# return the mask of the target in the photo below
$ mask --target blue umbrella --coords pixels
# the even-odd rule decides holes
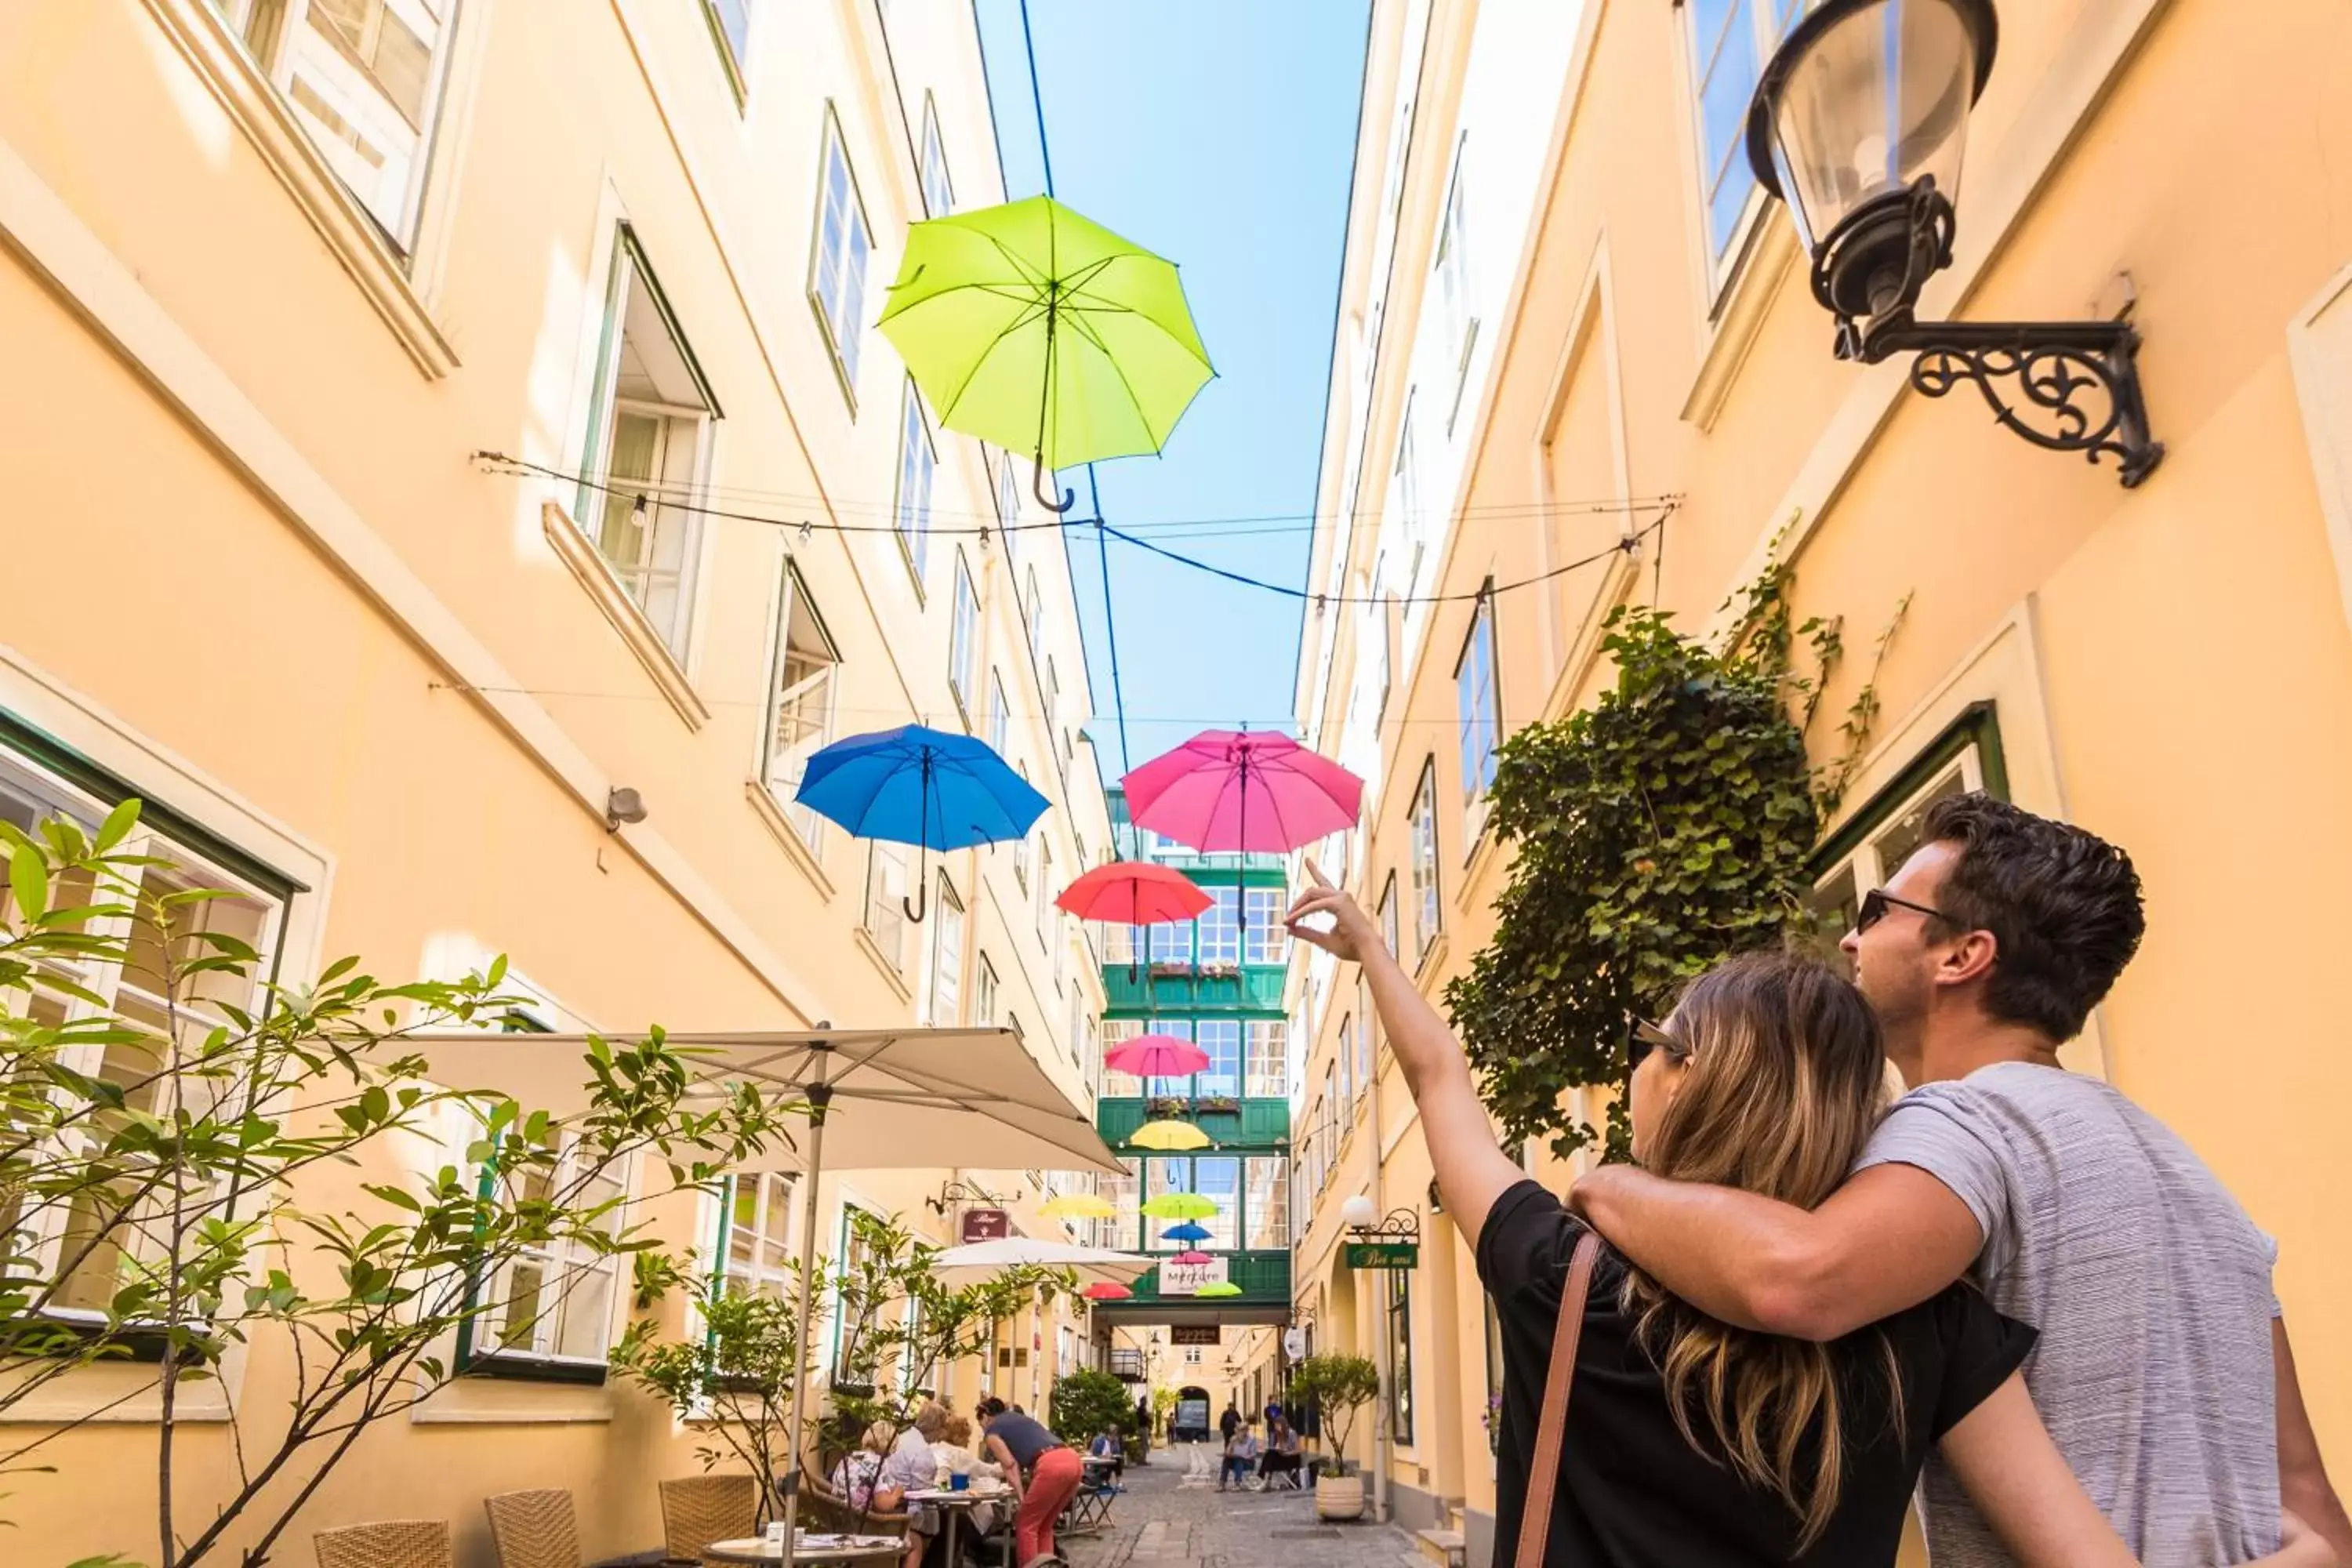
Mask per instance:
[[[845,738],[810,757],[794,799],[861,837],[921,846],[926,855],[914,901],[901,900],[910,921],[923,920],[928,852],[1024,837],[1050,803],[981,740],[909,724],[894,730]]]
[[[1163,1232],[1163,1239],[1187,1243],[1195,1243],[1211,1239],[1213,1233],[1196,1223],[1188,1222],[1173,1226]]]

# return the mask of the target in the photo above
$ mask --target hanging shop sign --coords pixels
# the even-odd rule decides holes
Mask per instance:
[[[1218,1255],[1207,1262],[1193,1264],[1163,1261],[1159,1266],[1158,1292],[1162,1296],[1194,1295],[1204,1286],[1227,1282],[1227,1258]]]
[[[1418,1244],[1403,1242],[1353,1242],[1343,1244],[1345,1266],[1350,1268],[1400,1270],[1412,1270],[1417,1268]]]
[[[1179,1347],[1192,1346],[1214,1347],[1221,1343],[1221,1329],[1216,1325],[1170,1325],[1170,1338],[1171,1345]]]
[[[967,1245],[980,1242],[1009,1238],[1011,1232],[1010,1212],[1001,1207],[982,1207],[964,1210],[961,1222],[961,1241]]]

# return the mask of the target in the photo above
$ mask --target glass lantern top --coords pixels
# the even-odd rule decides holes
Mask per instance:
[[[1749,114],[1748,154],[1759,184],[1787,200],[1802,242],[1813,249],[1856,209],[1931,175],[1946,198],[1956,202],[1969,111],[1990,71],[1998,30],[1990,0],[1828,0],[1794,27],[1762,72]]]

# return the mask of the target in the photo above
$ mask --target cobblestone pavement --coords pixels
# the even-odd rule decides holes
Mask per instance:
[[[1312,1492],[1216,1491],[1214,1449],[1203,1444],[1153,1448],[1149,1465],[1127,1468],[1124,1494],[1115,1500],[1110,1527],[1098,1535],[1064,1539],[1061,1549],[1074,1568],[1433,1568],[1410,1535],[1391,1526],[1362,1521],[1327,1523],[1316,1520]]]

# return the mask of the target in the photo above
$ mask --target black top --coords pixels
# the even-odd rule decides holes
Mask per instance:
[[[1824,1531],[1801,1556],[1793,1552],[1801,1521],[1776,1494],[1745,1485],[1727,1464],[1691,1447],[1675,1423],[1657,1365],[1633,1338],[1633,1317],[1619,1307],[1626,1264],[1605,1246],[1596,1264],[1585,1313],[1544,1568],[1887,1568],[1895,1562],[1906,1505],[1930,1445],[1991,1393],[2021,1364],[2033,1343],[2033,1331],[2002,1317],[1964,1283],[1833,1345],[1843,1382],[1847,1464],[1839,1506]],[[1477,1269],[1498,1314],[1505,1364],[1497,1477],[1496,1564],[1507,1568],[1514,1560],[1542,1394],[1568,1264],[1583,1226],[1535,1181],[1522,1181],[1498,1197],[1477,1240]],[[1904,1386],[1902,1430],[1888,1422],[1880,1333],[1893,1345]],[[1695,1413],[1694,1431],[1712,1445],[1711,1424]],[[1800,1476],[1817,1468],[1801,1451]]]
[[[1220,1430],[1223,1436],[1229,1440],[1236,1429],[1240,1426],[1242,1418],[1236,1409],[1229,1406],[1220,1418]]]
[[[1063,1447],[1062,1441],[1044,1425],[1029,1415],[1008,1411],[991,1419],[985,1426],[986,1435],[1002,1440],[1024,1473],[1033,1468],[1039,1456],[1047,1449]]]

